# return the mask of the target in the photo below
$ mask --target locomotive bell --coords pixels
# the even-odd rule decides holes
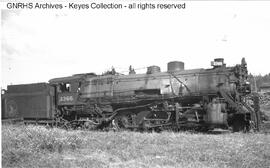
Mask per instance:
[[[180,71],[184,70],[184,62],[178,61],[171,61],[173,62],[169,62],[167,65],[167,71],[170,72]]]

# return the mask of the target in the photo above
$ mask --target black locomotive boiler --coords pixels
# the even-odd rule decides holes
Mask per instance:
[[[251,92],[250,85],[247,81],[248,72],[246,63],[243,57],[241,64],[230,67],[227,67],[223,59],[219,58],[211,62],[213,68],[207,69],[196,69],[184,70],[184,63],[179,61],[169,62],[168,67],[166,72],[162,72],[158,66],[149,66],[145,74],[137,74],[131,66],[128,75],[119,74],[113,69],[101,75],[97,75],[93,73],[77,74],[67,77],[51,79],[48,83],[44,83],[20,85],[10,85],[2,96],[2,118],[22,118],[26,121],[44,122],[67,127],[82,127],[92,129],[110,127],[116,129],[142,129],[146,130],[153,129],[188,129],[207,130],[215,128],[231,128],[235,131],[246,131],[251,129],[258,130],[260,122],[259,110],[257,108],[258,101],[250,98]]]

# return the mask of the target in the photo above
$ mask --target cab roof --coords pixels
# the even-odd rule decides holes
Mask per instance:
[[[81,81],[85,79],[85,77],[96,76],[96,74],[92,73],[87,73],[83,74],[77,74],[70,76],[66,77],[54,78],[50,80],[49,81],[50,84],[68,83],[77,82]]]

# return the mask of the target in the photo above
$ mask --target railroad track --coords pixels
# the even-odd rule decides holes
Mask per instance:
[[[2,124],[13,124],[21,122],[23,122],[23,118],[14,118],[10,119],[3,119],[1,120]]]
[[[33,121],[23,120],[23,118],[15,118],[13,119],[2,119],[2,124],[19,124],[17,123],[26,124],[35,124],[44,125],[48,124],[48,121],[44,122],[39,122]],[[261,131],[259,132],[266,133],[270,133],[270,121],[264,121],[261,125]],[[219,134],[231,132],[228,130],[224,130],[220,131],[220,129],[215,130],[211,131],[208,133]],[[50,124],[52,123],[50,122],[49,122]]]

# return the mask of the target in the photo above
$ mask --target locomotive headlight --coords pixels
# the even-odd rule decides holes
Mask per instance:
[[[245,93],[247,93],[247,94],[251,93],[251,86],[250,82],[246,81],[244,85],[245,89]]]

